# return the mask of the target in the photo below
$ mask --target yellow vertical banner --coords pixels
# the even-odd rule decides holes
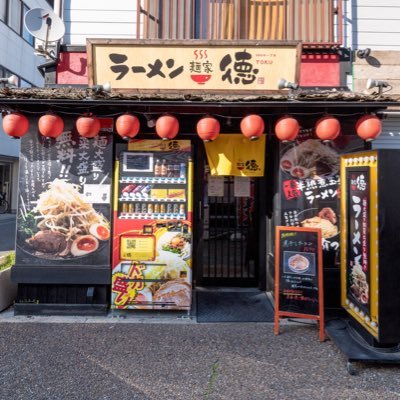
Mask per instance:
[[[259,177],[264,176],[265,158],[265,150],[266,136],[262,135],[257,141],[251,141],[240,134],[222,134],[214,141],[205,143],[205,148],[210,169],[211,175],[216,176],[236,176]]]

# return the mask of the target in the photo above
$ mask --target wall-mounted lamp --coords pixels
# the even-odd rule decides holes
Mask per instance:
[[[2,85],[5,86],[7,84],[15,86],[18,86],[18,77],[16,75],[12,75],[6,78],[0,78],[0,83],[4,84]]]
[[[88,88],[92,89],[96,94],[98,94],[103,92],[107,92],[110,93],[111,91],[111,84],[110,82],[106,82],[106,83],[98,85],[94,85]]]
[[[357,58],[364,59],[370,56],[371,52],[371,49],[369,48],[365,48],[367,49],[360,49],[356,51]]]
[[[370,78],[370,79],[367,80],[366,88],[367,90],[371,89],[375,87],[378,87],[379,93],[379,95],[381,95],[383,90],[383,88],[390,86],[388,82],[383,80],[374,80]]]
[[[286,80],[282,78],[278,81],[278,89],[282,90],[283,89],[289,89],[296,90],[299,88],[299,84],[295,83],[289,82]]]
[[[156,123],[156,119],[149,114],[145,114],[146,121],[147,127],[151,128],[155,127]]]

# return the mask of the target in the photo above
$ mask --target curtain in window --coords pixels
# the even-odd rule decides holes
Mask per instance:
[[[239,39],[262,40],[302,40],[306,42],[332,42],[334,38],[334,0],[157,0],[137,0],[141,6],[140,11],[141,19],[138,25],[142,27],[139,33],[143,38],[180,39],[232,40]]]
[[[210,20],[208,38],[213,39],[245,39],[268,40],[280,40],[284,39],[286,0],[209,0],[208,10],[209,22]]]

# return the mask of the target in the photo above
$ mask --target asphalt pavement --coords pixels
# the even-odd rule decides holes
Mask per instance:
[[[0,320],[0,399],[17,400],[55,399],[106,400],[222,399],[237,400],[333,399],[354,400],[400,399],[399,367],[370,364],[357,364],[358,375],[352,376],[347,372],[345,358],[330,340],[320,344],[316,326],[300,324],[284,324],[280,336],[274,336],[272,323],[225,323],[203,324],[178,319],[140,323],[114,317],[100,318],[94,317],[79,321],[65,318],[69,323],[59,323],[52,317],[9,317]]]

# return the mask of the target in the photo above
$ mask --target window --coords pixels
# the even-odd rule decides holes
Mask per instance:
[[[0,65],[0,78],[7,78],[12,75],[16,75],[6,68]],[[18,87],[31,87],[33,86],[30,82],[26,81],[20,77],[18,77]]]
[[[6,22],[7,18],[7,0],[0,0],[0,20]]]
[[[0,0],[0,20],[4,22],[19,35],[25,39],[28,43],[34,46],[34,38],[26,29],[23,22],[25,14],[29,11],[29,7],[20,0]]]
[[[177,0],[171,1],[157,0],[142,0],[140,4],[138,22],[142,29],[142,38],[180,39],[231,40],[241,39],[252,40],[299,40],[309,44],[337,44],[341,42],[342,34],[341,17],[338,13],[344,0]]]
[[[22,37],[29,43],[33,46],[34,44],[34,37],[30,34],[26,28],[24,23],[22,23]],[[29,9],[26,5],[22,3],[23,4],[22,7],[23,14],[21,15],[25,16],[25,15],[29,10]]]

